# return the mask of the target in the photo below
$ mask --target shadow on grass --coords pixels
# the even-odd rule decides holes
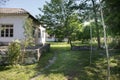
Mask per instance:
[[[12,68],[11,67],[5,66],[0,66],[0,71],[8,70]]]
[[[37,80],[47,80],[45,79],[54,80],[105,80],[106,78],[106,72],[107,68],[105,56],[99,55],[99,51],[94,51],[92,55],[92,63],[90,66],[89,62],[90,64],[90,51],[72,51],[70,50],[70,46],[68,44],[64,43],[55,43],[51,45],[52,49],[52,53],[57,53],[57,58],[55,62],[47,69],[46,68],[38,78]],[[119,74],[118,76],[116,75],[120,73],[119,71],[119,73],[114,71],[114,70],[112,71],[116,73],[112,73],[111,76],[111,80],[119,80]],[[46,56],[48,56],[47,54]],[[115,70],[115,67],[114,68]]]

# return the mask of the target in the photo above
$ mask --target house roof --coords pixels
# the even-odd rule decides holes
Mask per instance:
[[[26,14],[29,13],[25,10],[21,8],[0,8],[0,14]]]
[[[12,16],[17,15],[27,15],[31,18],[38,24],[40,24],[40,22],[27,11],[21,8],[0,8],[0,15],[14,15]]]

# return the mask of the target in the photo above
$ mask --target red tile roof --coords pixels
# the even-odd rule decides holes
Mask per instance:
[[[0,8],[0,14],[27,14],[28,12],[21,8]]]

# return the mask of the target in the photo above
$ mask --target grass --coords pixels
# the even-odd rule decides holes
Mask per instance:
[[[37,80],[98,80],[96,79],[101,80],[105,80],[107,75],[106,76],[107,72],[107,62],[106,58],[105,51],[100,50],[98,51],[93,51],[92,58],[92,63],[90,66],[89,62],[90,64],[89,57],[90,51],[72,51],[70,50],[70,46],[68,44],[64,43],[51,43],[53,44],[52,47],[56,50],[54,50],[57,54],[57,59],[53,65],[49,68],[45,70]],[[110,51],[111,53],[110,52],[111,59],[110,57],[111,63],[110,65],[111,69],[111,80],[119,80],[120,76],[120,71],[119,73],[120,65],[119,61],[120,55],[119,51]],[[98,53],[103,53],[102,55]]]
[[[35,72],[33,68],[34,67],[36,66],[34,65],[24,66],[20,66],[19,65],[15,66],[14,67],[12,66],[8,66],[0,71],[0,80],[29,80],[30,77],[35,74]]]
[[[29,65],[20,65],[8,66],[4,67],[6,66],[0,66],[0,80],[30,80],[30,78],[31,78],[44,68],[48,63],[48,60],[52,58],[53,56],[52,50],[51,52],[46,53],[42,55],[39,62],[35,64]]]
[[[56,43],[52,42],[51,45],[51,50],[50,52],[45,54],[41,56],[40,62],[36,63],[37,64],[23,66],[9,67],[11,66],[4,67],[0,67],[0,80],[28,80],[37,74],[37,73],[42,72],[42,74],[35,79],[37,80],[106,80],[107,69],[107,65],[105,51],[101,50],[97,51],[93,51],[92,58],[92,62],[91,66],[89,63],[90,58],[89,60],[90,51],[71,51],[70,49],[70,45],[64,42],[62,43]],[[119,80],[120,78],[120,50],[111,50],[110,53],[111,58],[110,56],[111,65],[110,63],[111,71],[111,80]],[[55,56],[57,57],[56,60],[53,65],[52,64],[49,68],[45,69],[43,68],[50,62],[48,61],[50,58],[51,60],[54,55],[54,53],[58,54]]]

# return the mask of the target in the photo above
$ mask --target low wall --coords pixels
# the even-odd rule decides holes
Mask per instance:
[[[24,56],[24,64],[30,64],[38,62],[40,59],[41,55],[47,52],[49,52],[50,48],[50,44],[46,44],[41,46],[36,46],[29,48],[27,48],[25,53]],[[7,47],[5,51],[5,49],[1,49],[0,52],[0,65],[4,64],[2,65],[7,64],[8,64],[6,61],[8,57],[8,53],[7,55],[8,51],[7,53]]]
[[[26,49],[26,52],[24,62],[25,64],[29,64],[37,62],[40,60],[41,55],[45,53],[50,51],[50,44],[44,44],[46,45],[42,45],[41,47],[36,47],[36,49],[31,49],[33,48],[29,49]]]
[[[71,50],[75,51],[84,50],[90,50],[91,48],[91,46],[73,46],[72,45]],[[92,47],[92,50],[96,50],[98,48]]]

